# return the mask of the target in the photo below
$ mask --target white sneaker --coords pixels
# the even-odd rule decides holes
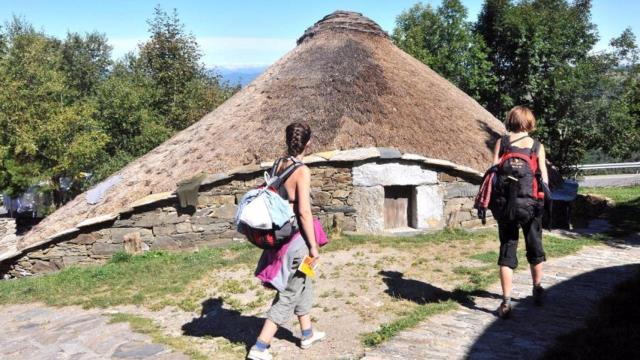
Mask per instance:
[[[260,350],[253,346],[250,350],[247,356],[247,359],[252,360],[272,360],[273,358],[268,349],[264,350]]]
[[[326,335],[326,333],[319,331],[315,331],[314,329],[312,336],[302,339],[301,342],[300,346],[302,349],[306,349],[310,348],[312,344],[318,341],[320,341],[324,339]]]

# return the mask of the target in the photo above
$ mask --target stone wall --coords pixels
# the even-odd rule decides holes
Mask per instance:
[[[156,249],[167,250],[195,250],[206,247],[224,246],[237,241],[243,241],[244,237],[235,231],[233,221],[238,202],[245,193],[261,184],[264,170],[268,164],[242,167],[229,174],[209,175],[200,187],[196,206],[181,208],[177,196],[173,193],[152,194],[133,203],[116,214],[108,214],[84,220],[74,228],[63,231],[44,244],[20,251],[14,257],[2,262],[0,274],[14,276],[51,272],[73,265],[105,262],[120,250],[135,253]],[[359,149],[331,155],[330,160],[313,155],[308,162],[312,174],[311,191],[313,214],[321,220],[326,230],[338,232],[346,231],[368,233],[385,232],[384,216],[385,186],[410,186],[412,190],[412,226],[422,230],[433,230],[458,227],[471,228],[482,225],[473,208],[473,200],[478,188],[479,174],[469,169],[442,160],[430,159],[415,155],[401,155],[397,151],[382,149]]]
[[[473,208],[476,195],[480,186],[462,178],[442,172],[439,175],[439,180],[444,189],[444,215],[445,223],[447,228],[474,228],[483,226],[482,222],[477,216],[477,210]],[[489,210],[487,213],[487,225],[492,225],[496,223]]]
[[[262,183],[262,172],[242,175],[238,178],[227,180],[201,187],[198,198],[198,204],[194,207],[180,208],[178,200],[175,196],[162,201],[144,206],[123,214],[101,229],[83,229],[28,253],[13,263],[6,272],[12,276],[22,276],[31,274],[52,272],[73,265],[105,262],[116,252],[125,250],[129,252],[142,252],[150,249],[171,250],[195,250],[205,247],[223,246],[245,238],[234,230],[233,220],[239,200],[246,192]],[[352,183],[350,166],[324,166],[311,167],[312,177],[311,192],[314,216],[319,217],[326,229],[341,231],[355,231],[355,210],[352,205]]]

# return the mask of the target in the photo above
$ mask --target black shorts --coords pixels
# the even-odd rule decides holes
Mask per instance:
[[[500,242],[500,251],[498,261],[498,265],[514,269],[518,266],[517,249],[519,234],[519,228],[521,227],[524,234],[526,250],[526,257],[529,263],[533,265],[546,261],[546,259],[542,244],[542,215],[540,209],[535,209],[531,218],[524,221],[520,220],[510,221],[498,221],[499,236]]]

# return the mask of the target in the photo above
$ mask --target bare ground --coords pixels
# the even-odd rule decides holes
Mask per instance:
[[[394,248],[368,244],[322,254],[320,268],[314,281],[316,304],[312,312],[315,328],[328,332],[326,340],[305,351],[298,348],[299,328],[295,318],[283,329],[279,331],[272,345],[272,352],[277,359],[320,359],[335,358],[348,359],[361,357],[365,351],[360,335],[378,329],[379,325],[390,321],[419,306],[416,302],[397,297],[393,289],[400,280],[407,288],[402,291],[411,295],[413,283],[415,296],[423,296],[435,299],[466,281],[466,277],[455,273],[453,269],[462,265],[466,266],[483,265],[468,256],[496,249],[498,242],[477,239],[442,243],[428,243]],[[201,354],[218,359],[234,359],[243,358],[247,350],[254,342],[263,323],[263,316],[276,292],[263,288],[253,276],[253,268],[246,266],[235,266],[224,270],[208,273],[200,280],[192,284],[181,302],[181,307],[194,310],[188,312],[172,305],[151,309],[133,306],[120,306],[109,310],[151,318],[168,335],[185,337]]]

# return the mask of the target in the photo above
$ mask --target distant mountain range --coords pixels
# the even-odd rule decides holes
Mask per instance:
[[[212,69],[212,71],[222,76],[223,81],[227,81],[231,85],[240,85],[244,87],[251,82],[257,77],[263,73],[268,66],[264,66],[246,67],[237,68],[217,67]]]

